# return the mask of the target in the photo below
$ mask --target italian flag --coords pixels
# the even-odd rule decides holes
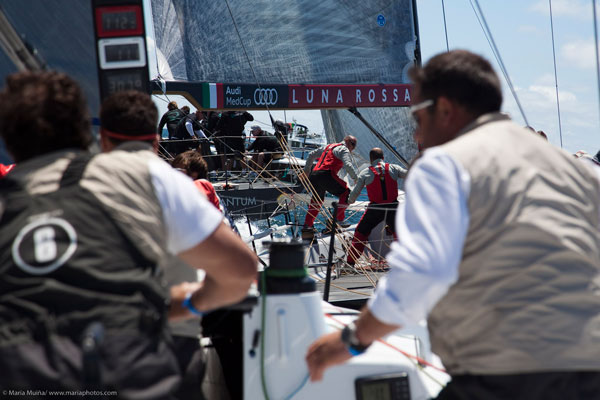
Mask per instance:
[[[205,109],[223,109],[223,96],[222,83],[202,83],[202,107]]]

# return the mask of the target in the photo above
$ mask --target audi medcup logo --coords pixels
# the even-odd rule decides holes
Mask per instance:
[[[263,105],[267,106],[276,104],[278,100],[278,93],[277,89],[271,88],[259,88],[254,91],[254,103],[257,105]]]

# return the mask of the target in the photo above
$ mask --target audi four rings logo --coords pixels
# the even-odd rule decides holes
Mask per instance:
[[[278,100],[278,90],[271,88],[269,89],[259,88],[254,91],[254,101],[256,105],[263,105],[267,106],[276,104]]]

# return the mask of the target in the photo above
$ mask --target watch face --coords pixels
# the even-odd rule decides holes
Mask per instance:
[[[361,344],[356,335],[356,327],[353,321],[344,327],[341,334],[341,341],[345,344],[349,351],[353,355],[357,355],[362,353],[371,345],[365,345]]]
[[[350,338],[351,332],[348,324],[342,329],[341,336],[341,340],[346,346],[350,346],[351,345]]]

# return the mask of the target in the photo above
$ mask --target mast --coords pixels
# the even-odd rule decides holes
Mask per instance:
[[[409,163],[385,138],[382,134],[377,131],[360,113],[357,108],[353,107],[348,109],[351,113],[355,115],[388,149],[397,157],[399,161],[404,164],[404,167],[408,167]]]
[[[17,68],[20,71],[31,70],[33,71],[45,69],[45,63],[39,58],[35,49],[28,45],[20,35],[16,31],[6,16],[2,8],[0,6],[0,47]]]

